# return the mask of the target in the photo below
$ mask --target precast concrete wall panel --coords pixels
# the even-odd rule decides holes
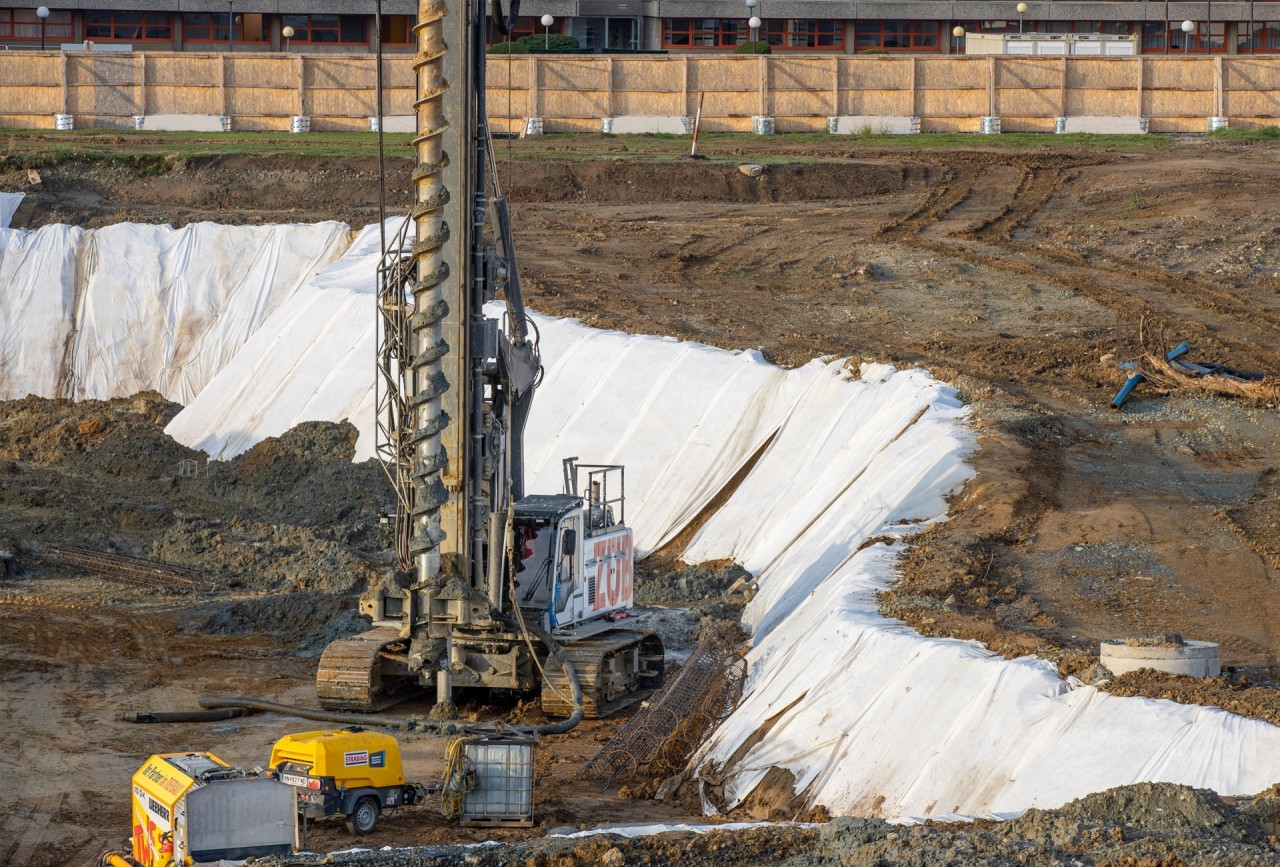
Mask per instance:
[[[69,54],[66,63],[67,114],[108,118],[127,118],[135,112],[138,80],[136,61],[132,55],[117,55]]]
[[[607,63],[604,59],[576,59],[559,65],[539,66],[540,77],[537,116],[561,120],[589,120],[593,122],[584,128],[599,131],[599,119],[608,114],[607,96],[609,87]]]
[[[0,105],[4,115],[14,116],[7,121],[0,115],[0,126],[48,126],[53,115],[63,112],[62,100],[61,69],[62,58],[55,55],[25,55],[10,53],[0,56]]]
[[[1236,127],[1271,125],[1280,117],[1280,56],[1017,57],[1013,56],[863,56],[834,54],[702,55],[690,54],[661,56],[496,56],[489,58],[489,109],[495,130],[523,130],[526,118],[540,117],[546,130],[598,131],[603,117],[679,117],[692,115],[703,97],[703,130],[751,130],[753,115],[772,116],[779,131],[822,129],[829,116],[920,117],[922,131],[977,131],[981,117],[998,116],[1005,131],[1050,131],[1059,117],[1147,117],[1153,132],[1204,132],[1210,117],[1226,117]],[[230,116],[235,130],[284,130],[293,114],[311,118],[311,129],[365,130],[375,111],[375,58],[367,54],[173,53],[46,53],[0,55],[0,126],[53,127],[55,114],[74,114],[77,128],[131,126],[131,115]],[[384,112],[388,117],[413,115],[414,76],[411,64],[400,56],[384,61]]]
[[[191,114],[220,116],[226,113],[223,101],[223,60],[218,55],[146,54],[145,59],[145,113],[170,115]]]

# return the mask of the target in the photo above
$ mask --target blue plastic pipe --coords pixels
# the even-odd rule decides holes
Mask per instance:
[[[1113,410],[1120,410],[1133,391],[1145,378],[1140,374],[1135,374],[1129,377],[1113,399],[1110,405]],[[1166,354],[1167,360],[1173,361],[1188,353],[1192,346],[1184,342],[1175,347]],[[1122,366],[1131,369],[1129,365],[1122,364]],[[1192,366],[1184,362],[1183,366]]]
[[[1129,377],[1113,399],[1110,405],[1113,410],[1120,410],[1123,405],[1133,391],[1145,378],[1140,374],[1135,374]]]

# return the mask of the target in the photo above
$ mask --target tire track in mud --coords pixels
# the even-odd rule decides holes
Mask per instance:
[[[1065,183],[1079,176],[1071,170],[1098,160],[1065,161],[1061,158],[1047,161],[1005,159],[1000,164],[1021,166],[1018,182],[1008,194],[1008,201],[994,214],[969,225],[949,227],[951,212],[972,194],[982,169],[991,160],[966,160],[947,168],[943,183],[929,193],[917,207],[875,229],[872,239],[909,244],[981,268],[1052,282],[1116,312],[1120,316],[1129,315],[1135,320],[1148,309],[1173,325],[1179,338],[1213,342],[1257,357],[1260,351],[1275,361],[1280,359],[1276,338],[1280,331],[1280,314],[1252,306],[1227,288],[1108,252],[1083,254],[1045,242],[1014,239],[1014,233],[1032,219]]]
[[[940,184],[929,192],[915,209],[877,228],[872,235],[872,240],[896,241],[920,235],[927,227],[940,222],[954,209],[964,202],[973,191],[973,184],[981,172],[973,166],[962,165],[958,167],[947,167]]]

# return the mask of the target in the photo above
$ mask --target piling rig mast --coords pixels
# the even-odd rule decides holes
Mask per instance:
[[[416,202],[409,219],[385,251],[379,269],[378,450],[397,494],[396,536],[401,568],[396,579],[361,597],[361,609],[375,620],[372,631],[328,645],[317,671],[317,691],[322,707],[373,711],[434,686],[439,713],[449,713],[456,687],[543,691],[544,710],[569,714],[575,702],[597,717],[637,700],[662,683],[663,649],[657,635],[616,628],[609,615],[631,604],[632,536],[624,521],[624,476],[620,467],[582,466],[568,459],[563,494],[524,496],[523,432],[541,370],[536,333],[523,307],[506,199],[498,188],[485,104],[485,0],[420,0],[416,28]],[[512,0],[508,14],[493,0],[492,25],[508,34],[518,18],[519,0]],[[506,303],[505,323],[487,316],[483,306],[502,294]],[[582,700],[569,702],[571,669],[582,682]]]

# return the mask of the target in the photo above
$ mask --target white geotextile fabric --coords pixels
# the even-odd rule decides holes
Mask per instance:
[[[899,543],[861,546],[878,535],[899,535],[945,515],[944,496],[969,474],[962,462],[972,442],[951,392],[917,371],[887,375],[864,367],[864,380],[844,387],[844,402],[833,395],[803,401],[744,483],[692,541],[686,560],[736,557],[758,575],[759,592],[743,615],[754,631],[745,699],[696,756],[706,807],[730,808],[741,802],[775,766],[793,771],[796,792],[838,814],[878,814],[889,817],[1016,812],[1033,806],[1050,808],[1093,791],[1142,780],[1179,782],[1232,794],[1253,794],[1280,778],[1280,728],[1213,709],[1152,700],[1121,698],[1062,680],[1047,662],[1029,657],[1009,662],[974,642],[926,638],[876,612],[875,593],[889,585]]]
[[[50,397],[59,395],[70,364],[77,253],[84,231],[77,227],[54,225],[31,231],[0,228],[0,399],[20,398],[29,394]]]
[[[12,217],[21,203],[25,195],[22,193],[10,193],[0,192],[0,229],[5,229],[11,226]]]
[[[75,399],[128,395],[149,387],[184,405],[194,399],[215,372],[221,369],[279,304],[346,247],[348,230],[343,223],[257,227],[220,225],[205,222],[175,230],[168,226],[121,224],[94,231],[86,249],[83,299],[78,312],[76,345],[73,363]]]
[[[50,397],[111,398],[151,388],[177,402],[188,403],[284,299],[347,246],[349,229],[342,223],[238,227],[199,222],[176,230],[168,226],[121,224],[93,231],[58,225],[35,230],[0,230],[0,313],[0,399],[33,394]]]
[[[945,516],[945,496],[965,479],[973,437],[953,392],[924,373],[869,365],[853,378],[840,363],[817,361],[791,372],[772,367],[755,353],[732,353],[666,339],[596,331],[575,322],[538,318],[547,373],[529,424],[529,490],[558,491],[562,457],[627,465],[628,518],[643,550],[679,533],[758,452],[750,472],[695,535],[684,556],[688,561],[734,557],[758,575],[759,591],[745,615],[754,632],[745,700],[696,757],[707,797],[723,807],[739,803],[774,766],[792,770],[798,791],[836,813],[878,812],[888,817],[1017,812],[1030,806],[1054,806],[1090,791],[1141,780],[1172,780],[1237,795],[1256,792],[1280,777],[1280,728],[1206,708],[1108,695],[1064,682],[1042,660],[1001,660],[974,642],[925,638],[876,614],[874,593],[889,583],[899,546],[869,539],[904,535]],[[357,460],[372,456],[376,226],[366,229],[343,257],[290,294],[167,429],[181,441],[227,457],[305,420],[352,420],[361,431]],[[34,308],[29,290],[18,307],[11,292],[0,297],[5,313],[61,321],[67,302],[43,297]],[[176,320],[169,307],[131,302],[137,328],[163,330]],[[12,346],[22,326],[0,319],[0,347]],[[10,257],[19,248],[0,234],[0,255]],[[242,331],[219,337],[234,352]]]
[[[278,436],[302,421],[350,419],[359,429],[356,460],[373,457],[376,268],[381,244],[376,223],[363,229],[341,258],[315,275],[280,305],[209,384],[165,428],[176,439],[213,456],[229,458],[248,449],[266,437]],[[388,220],[388,233],[398,230],[398,222]]]

